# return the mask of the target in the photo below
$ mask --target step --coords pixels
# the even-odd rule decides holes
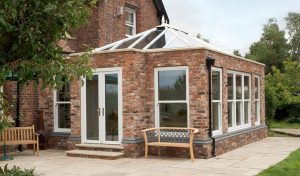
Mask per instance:
[[[93,158],[102,159],[114,160],[118,159],[123,158],[124,154],[125,153],[119,152],[113,152],[101,151],[83,150],[69,150],[71,151],[66,151],[66,156],[73,157]]]
[[[105,151],[120,152],[124,151],[124,147],[120,145],[115,145],[99,144],[76,144],[75,147],[80,150],[84,150],[101,151]]]

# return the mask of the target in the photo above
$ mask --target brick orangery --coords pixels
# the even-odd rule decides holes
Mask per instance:
[[[235,56],[169,25],[159,25],[161,14],[167,17],[161,1],[140,0],[112,1],[101,0],[91,19],[92,23],[74,32],[74,39],[59,41],[65,49],[66,53],[77,52],[69,55],[73,60],[88,46],[96,48],[91,55],[91,66],[94,70],[93,77],[89,79],[83,78],[84,85],[81,85],[79,80],[66,84],[60,92],[49,89],[43,90],[38,89],[35,82],[23,89],[21,93],[21,111],[24,117],[21,126],[27,126],[36,122],[38,109],[43,114],[45,129],[48,135],[48,147],[74,151],[74,155],[88,156],[87,152],[80,153],[81,149],[90,147],[94,150],[105,148],[111,151],[121,150],[126,157],[138,157],[143,155],[144,149],[144,142],[141,130],[154,127],[191,127],[199,129],[194,141],[194,152],[197,158],[208,158],[212,156],[213,150],[218,155],[266,137],[267,129],[265,122],[264,65],[247,59]],[[184,157],[190,152],[184,149],[162,148],[162,155]],[[9,83],[3,87],[10,99],[16,100],[14,84]],[[208,114],[211,106],[211,115]],[[208,88],[212,89],[211,95]],[[80,150],[72,150],[79,147]],[[155,154],[156,150],[150,150]]]

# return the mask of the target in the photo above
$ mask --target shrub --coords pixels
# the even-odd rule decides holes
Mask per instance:
[[[1,167],[0,168],[0,176],[37,176],[37,175],[34,171],[34,169],[26,169],[22,170],[20,167],[14,166],[10,169],[9,170],[7,163],[5,166]]]

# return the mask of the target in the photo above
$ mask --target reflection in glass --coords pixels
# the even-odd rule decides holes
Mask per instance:
[[[87,140],[99,140],[99,114],[98,104],[99,106],[98,98],[98,94],[99,90],[98,85],[98,75],[94,75],[92,79],[93,80],[87,80],[86,83],[86,130]]]
[[[135,41],[136,41],[141,37],[138,37],[134,38],[130,40],[124,42],[115,49],[122,49],[127,48],[132,45]]]
[[[220,100],[220,87],[221,89],[220,85],[221,81],[220,72],[218,71],[213,71],[212,74],[212,99],[215,100]]]
[[[212,117],[213,123],[213,130],[219,130],[219,119],[220,113],[219,115],[220,109],[220,103],[218,102],[214,102],[216,103],[212,103],[212,115],[213,119]]]
[[[238,101],[240,102],[236,102],[236,124],[237,126],[241,125],[241,121],[242,111],[242,102]]]
[[[234,81],[233,76],[233,74],[229,73],[227,74],[228,84],[228,100],[233,100],[234,96],[233,85],[233,79]]]
[[[258,122],[260,114],[260,112],[259,101],[255,101],[255,114],[254,118],[255,116],[255,121]]]
[[[159,100],[186,100],[186,71],[184,70],[173,70],[169,71],[159,71],[158,74],[158,90]]]
[[[178,48],[189,47],[186,43],[179,38],[176,38],[169,43],[169,44],[164,47],[165,48]]]
[[[187,104],[185,103],[160,103],[159,105],[160,127],[187,127]]]
[[[70,111],[70,104],[57,104],[58,112],[57,110],[58,114],[58,128],[71,128],[71,124]]]
[[[106,129],[105,138],[106,136],[106,141],[118,141],[118,74],[106,74],[105,77],[105,117]]]
[[[259,89],[258,91],[259,84],[258,86],[259,82],[259,80],[256,76],[255,81],[255,99],[258,99],[259,97]]]
[[[233,102],[228,102],[228,126],[231,127],[233,126],[233,104],[234,106]]]
[[[242,99],[242,75],[236,75],[236,99]]]
[[[60,102],[65,102],[70,101],[70,85],[69,83],[65,83],[61,90],[59,91],[57,91],[57,101]]]
[[[166,31],[160,38],[149,47],[149,49],[162,48],[171,40],[174,36],[175,35],[171,34],[171,32]]]
[[[250,105],[249,101],[245,101],[244,104],[244,123],[247,124],[248,124],[249,120],[249,105]]]
[[[146,46],[154,39],[163,31],[161,30],[157,30],[155,31],[154,31],[149,34],[143,39],[140,41],[134,46],[133,47],[133,48],[142,49]]]
[[[249,99],[250,97],[250,87],[249,84],[250,86],[250,81],[249,76],[244,76],[244,99]]]

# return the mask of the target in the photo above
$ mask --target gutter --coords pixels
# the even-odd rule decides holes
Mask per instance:
[[[209,93],[208,91],[209,98],[208,102],[209,112],[209,132],[208,134],[209,136],[212,140],[212,149],[211,153],[213,157],[216,157],[216,153],[215,152],[216,148],[216,144],[215,143],[216,139],[213,137],[212,128],[212,96],[212,79],[211,81],[212,73],[212,66],[214,65],[215,61],[216,60],[209,56],[208,56],[206,60],[206,65],[208,72],[208,83]]]

